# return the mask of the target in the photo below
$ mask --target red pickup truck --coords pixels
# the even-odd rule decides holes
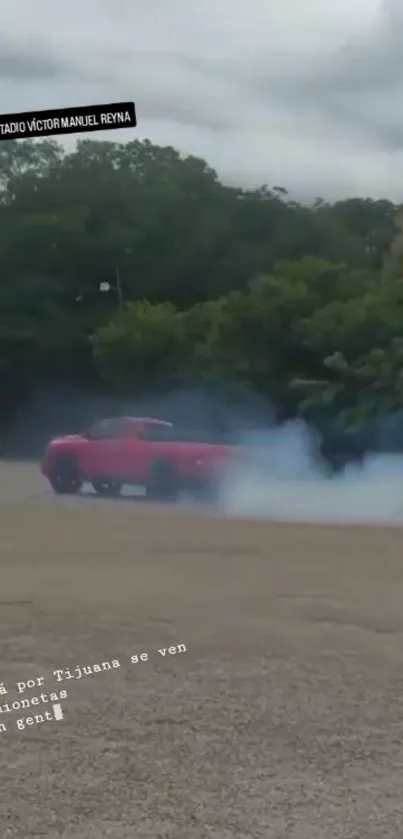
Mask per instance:
[[[235,447],[226,441],[212,441],[207,434],[188,433],[165,421],[150,418],[123,417],[99,421],[86,432],[53,439],[48,446],[41,464],[41,472],[48,480],[53,490],[59,494],[77,494],[84,483],[90,482],[98,494],[110,496],[118,495],[124,485],[144,485],[147,497],[157,500],[174,500],[182,490],[203,491],[210,489],[228,461],[235,453]]]

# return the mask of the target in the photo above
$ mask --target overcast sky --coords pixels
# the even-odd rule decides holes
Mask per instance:
[[[207,159],[225,181],[246,185],[283,185],[295,195],[335,198],[358,194],[403,200],[403,0],[196,0],[67,0],[15,0],[3,3],[0,13],[0,113],[135,99],[137,107],[139,128],[96,134],[90,138],[126,140],[147,137],[157,144],[169,144]]]

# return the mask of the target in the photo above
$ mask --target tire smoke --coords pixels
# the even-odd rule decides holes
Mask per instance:
[[[263,433],[242,436],[240,453],[232,461],[221,478],[218,496],[218,508],[223,515],[262,518],[280,521],[392,524],[403,524],[403,456],[392,454],[369,454],[360,465],[348,465],[340,473],[332,474],[319,455],[320,437],[303,422],[291,422]]]

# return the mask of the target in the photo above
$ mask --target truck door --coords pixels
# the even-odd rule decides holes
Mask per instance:
[[[145,484],[148,478],[149,464],[152,458],[160,453],[159,443],[163,445],[167,440],[171,440],[173,431],[171,424],[162,422],[151,422],[136,425],[134,422],[131,429],[126,435],[122,451],[123,457],[123,462],[122,466],[128,482],[140,484]]]
[[[86,476],[89,480],[93,478],[104,479],[121,478],[123,461],[122,450],[122,420],[116,419],[105,419],[91,426],[86,435],[88,443],[82,458],[82,466]]]

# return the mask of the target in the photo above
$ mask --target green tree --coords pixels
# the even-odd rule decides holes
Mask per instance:
[[[376,404],[377,399],[400,405],[400,341],[403,323],[401,206],[384,200],[354,198],[332,204],[319,198],[307,207],[292,199],[280,185],[246,189],[224,185],[206,161],[144,140],[125,143],[80,141],[70,154],[52,140],[3,142],[0,147],[0,384],[3,388],[3,418],[43,383],[67,379],[98,385],[101,376],[105,388],[143,389],[152,383],[195,382],[244,382],[294,409],[303,410],[307,400],[314,405]],[[125,303],[121,312],[118,290]]]
[[[111,321],[96,332],[92,340],[96,360],[103,376],[112,388],[133,394],[137,392],[158,386],[167,387],[172,386],[177,379],[177,372],[181,365],[186,346],[183,322],[183,317],[172,304],[152,304],[146,301],[128,304],[124,311],[115,316]]]

